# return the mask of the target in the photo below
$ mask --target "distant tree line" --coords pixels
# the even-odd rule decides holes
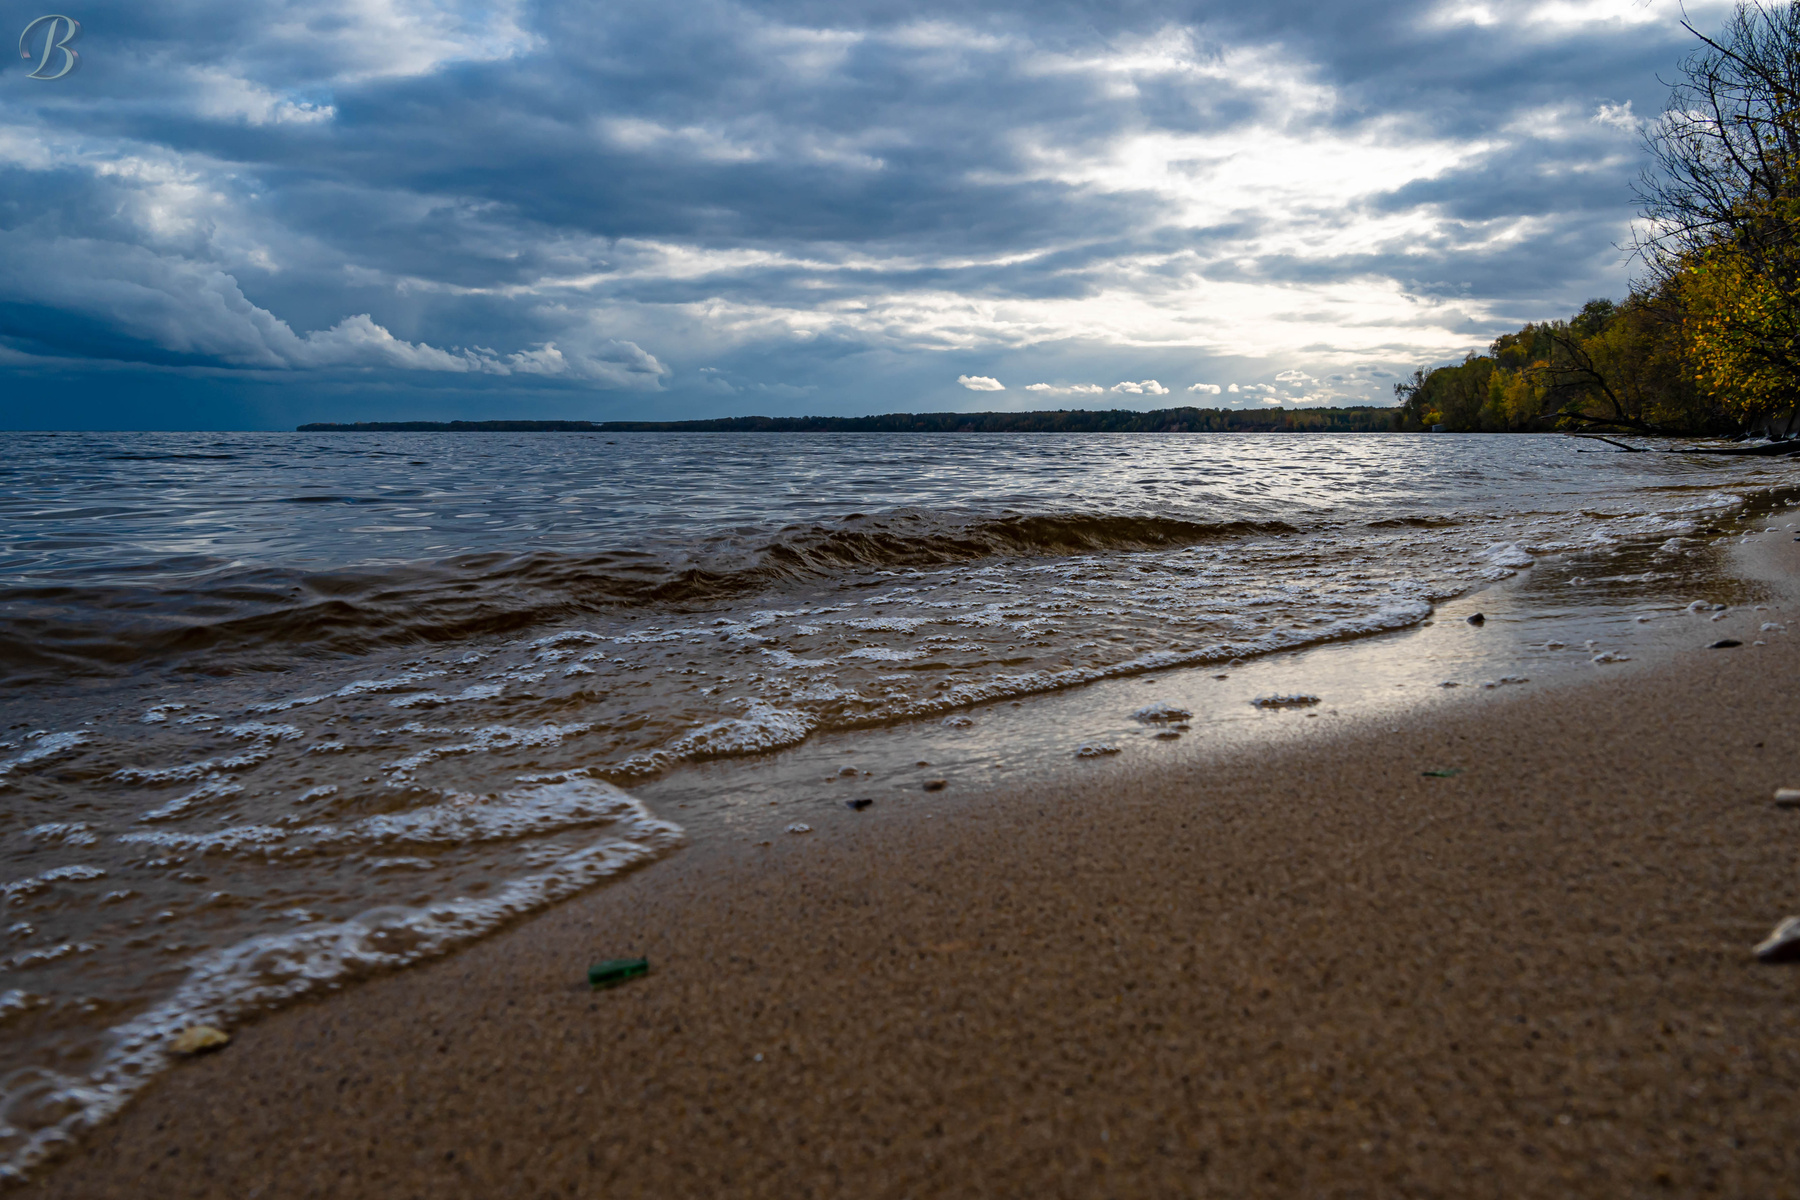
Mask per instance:
[[[1794,431],[1800,394],[1800,10],[1790,3],[1740,3],[1717,37],[1683,23],[1701,44],[1682,64],[1665,113],[1644,135],[1650,162],[1636,187],[1642,221],[1633,248],[1645,271],[1622,303],[1594,299],[1570,319],[1526,325],[1457,365],[1419,371],[1396,387],[1402,428],[1503,431],[1561,428],[1628,431],[1646,434],[1716,434],[1758,430],[1784,436]]]
[[[936,433],[1121,432],[1381,432],[1394,431],[1399,411],[1392,407],[1368,407],[1247,410],[1180,408],[1143,412],[1123,410],[1068,410],[1021,412],[890,414],[860,417],[780,417],[750,416],[688,421],[585,422],[581,421],[386,421],[347,423],[311,423],[298,426],[300,432],[544,432],[620,433],[637,432],[932,432]]]

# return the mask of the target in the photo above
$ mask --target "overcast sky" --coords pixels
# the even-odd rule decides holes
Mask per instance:
[[[81,24],[79,70],[53,82],[27,79],[35,59],[0,67],[0,427],[16,428],[284,428],[305,420],[433,418],[673,419],[719,415],[1389,401],[1396,376],[1624,289],[1640,131],[1691,44],[1673,0],[1078,2],[500,0],[63,0]],[[0,0],[14,38],[45,6]],[[1727,8],[1690,0],[1689,18],[1714,29]]]

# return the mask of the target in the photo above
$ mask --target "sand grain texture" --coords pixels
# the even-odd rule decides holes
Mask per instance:
[[[1800,904],[1800,813],[1774,807],[1772,789],[1800,781],[1800,654],[1779,637],[1766,647],[1690,652],[1661,667],[1561,688],[1496,694],[1397,735],[1366,728],[1278,758],[1245,753],[1162,772],[1093,772],[1049,793],[921,797],[933,821],[884,803],[844,827],[759,848],[699,846],[445,961],[386,977],[237,1030],[232,1047],[177,1071],[28,1190],[45,1197],[948,1196],[1800,1196],[1800,968],[1756,964],[1749,949]],[[654,963],[650,977],[598,994],[581,983],[589,960],[641,952]]]

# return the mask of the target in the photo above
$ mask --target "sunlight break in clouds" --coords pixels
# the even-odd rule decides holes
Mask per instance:
[[[1025,376],[1030,393],[1156,406],[1169,377],[1276,378],[1291,403],[1390,402],[1374,377],[1457,356],[1525,320],[1563,316],[1591,296],[1623,294],[1636,125],[1663,102],[1655,64],[1674,64],[1691,42],[1667,0],[1494,0],[1484,5],[1360,0],[1327,32],[1312,5],[1091,6],[892,11],[717,0],[700,10],[523,0],[187,0],[177,21],[113,0],[93,0],[82,19],[110,38],[69,86],[0,90],[0,181],[11,204],[0,244],[0,347],[11,367],[0,420],[83,388],[103,423],[121,371],[184,374],[226,410],[335,420],[410,401],[441,415],[643,416],[646,392],[664,419],[749,411],[883,411],[967,402]],[[329,374],[334,387],[258,391],[235,380]]]

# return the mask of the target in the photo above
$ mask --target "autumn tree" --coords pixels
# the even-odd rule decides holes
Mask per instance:
[[[1666,111],[1645,138],[1652,162],[1637,187],[1643,222],[1635,247],[1651,273],[1646,289],[1676,298],[1686,313],[1685,335],[1697,385],[1745,422],[1791,407],[1800,385],[1800,10],[1789,4],[1740,3],[1716,38],[1683,23],[1703,44],[1683,62]]]

